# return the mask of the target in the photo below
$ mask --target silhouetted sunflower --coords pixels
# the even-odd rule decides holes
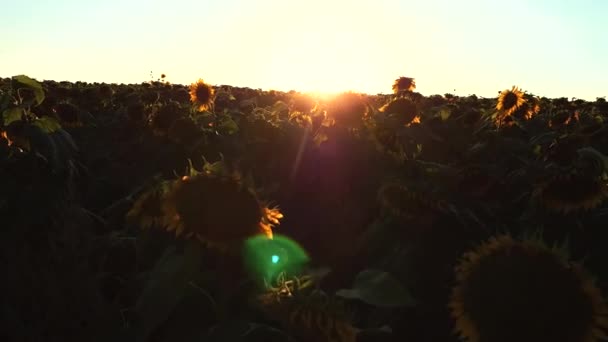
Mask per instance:
[[[608,188],[605,181],[598,177],[593,177],[577,173],[569,173],[553,177],[537,186],[534,192],[534,196],[538,199],[541,204],[548,209],[557,212],[569,213],[573,211],[594,209],[600,205],[608,195]]]
[[[161,106],[151,117],[149,121],[154,134],[158,136],[166,136],[169,130],[173,123],[179,119],[184,117],[184,113],[179,103],[174,101],[170,101]]]
[[[395,94],[398,94],[405,91],[413,91],[416,87],[415,78],[405,77],[402,76],[395,80],[392,86],[392,89]]]
[[[342,302],[322,295],[317,294],[278,296],[274,293],[269,293],[258,297],[258,305],[268,317],[279,322],[286,331],[298,338],[299,341],[308,342],[357,342],[357,334],[361,330],[353,326],[351,314]]]
[[[456,285],[453,290],[449,304],[451,315],[455,321],[455,331],[470,342],[524,342],[549,341],[572,342],[593,342],[605,337],[604,330],[608,329],[608,309],[599,290],[594,284],[592,280],[580,267],[565,260],[558,251],[549,248],[539,241],[531,240],[517,241],[507,235],[492,238],[473,251],[467,252],[455,269],[456,273]]]
[[[498,98],[496,109],[504,113],[504,115],[509,116],[525,103],[524,93],[517,87],[513,86],[509,91],[509,89],[502,91]]]
[[[22,149],[28,151],[31,149],[30,139],[27,134],[29,124],[22,120],[18,120],[12,122],[7,126],[0,130],[0,133],[4,139],[6,139],[8,146],[14,146]]]
[[[235,176],[217,175],[207,172],[186,176],[174,182],[163,203],[163,210],[165,214],[165,222],[168,231],[175,231],[176,236],[194,237],[203,242],[216,247],[223,247],[238,243],[254,235],[263,234],[272,239],[272,227],[278,224],[282,216],[278,209],[271,209],[264,206],[258,199],[255,193],[243,184],[239,177]]]
[[[327,108],[327,113],[328,117],[335,120],[336,124],[346,127],[353,128],[359,127],[363,119],[367,112],[367,107],[362,96],[358,94],[350,92],[346,92],[339,95],[329,101]]]
[[[559,128],[573,124],[579,121],[579,116],[578,112],[573,112],[569,110],[559,110],[553,114],[548,123],[548,126],[552,128]]]
[[[417,117],[418,111],[416,106],[414,102],[408,98],[401,97],[396,99],[395,99],[380,108],[380,111],[388,115],[390,119],[396,120],[399,126],[404,126],[410,124]]]
[[[126,215],[127,220],[137,223],[143,229],[162,226],[164,222],[164,213],[162,209],[162,204],[164,196],[167,192],[170,182],[164,181],[157,186],[140,195]]]
[[[203,111],[208,109],[213,101],[214,90],[211,86],[207,84],[200,78],[197,82],[191,84],[189,94],[190,92],[190,98],[193,104],[197,105],[199,111]]]
[[[512,115],[520,119],[530,120],[532,117],[540,112],[540,100],[536,97],[531,97],[526,99],[524,103],[518,108],[514,111]]]

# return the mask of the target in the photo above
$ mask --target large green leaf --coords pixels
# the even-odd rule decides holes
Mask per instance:
[[[413,298],[408,290],[396,279],[388,273],[380,270],[367,269],[358,274],[354,282],[352,289],[340,289],[335,294],[341,297],[351,299],[357,299],[374,306],[387,308],[411,306],[415,304]]]
[[[242,321],[228,321],[209,330],[208,334],[199,341],[214,342],[222,342],[226,341],[235,342],[260,341],[273,342],[294,342],[294,340],[287,334],[277,329],[264,325]]]
[[[51,117],[45,116],[35,120],[32,124],[38,127],[43,131],[48,134],[55,132],[62,128],[58,121]]]
[[[176,306],[188,292],[190,282],[194,280],[200,268],[202,261],[202,247],[197,243],[188,244],[182,253],[178,253],[174,247],[169,247],[151,272],[148,282],[138,300],[135,307],[135,311],[139,317],[136,342],[146,342],[150,335],[164,323],[169,317]]]
[[[239,130],[238,124],[235,121],[228,117],[226,117],[222,119],[217,128],[220,133],[227,135],[231,135],[237,133]]]
[[[2,115],[3,122],[4,126],[8,126],[12,122],[21,120],[23,113],[24,115],[24,111],[22,108],[18,107],[13,107],[15,108],[10,108],[5,110]]]
[[[35,106],[40,105],[44,101],[45,97],[45,93],[42,85],[35,80],[27,76],[23,75],[13,76],[13,81],[16,85],[16,89],[25,88],[32,90],[35,100]]]

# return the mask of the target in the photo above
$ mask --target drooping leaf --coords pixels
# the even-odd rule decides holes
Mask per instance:
[[[233,120],[231,118],[225,117],[227,118],[222,119],[217,128],[220,133],[228,135],[232,135],[238,132],[239,130],[238,124]]]
[[[336,295],[344,298],[353,299],[357,299],[374,306],[387,308],[396,307],[414,306],[414,300],[410,293],[398,280],[388,273],[380,270],[367,269],[358,274],[354,282],[352,289],[342,289],[337,291]]]
[[[187,245],[183,253],[178,253],[174,247],[169,247],[151,272],[148,282],[136,303],[135,310],[139,318],[138,323],[136,342],[143,342],[147,341],[150,335],[163,323],[167,320],[174,309],[187,292],[190,283],[196,276],[202,262],[202,249],[200,245],[196,243],[192,243]]]
[[[10,108],[5,110],[2,115],[3,122],[4,126],[8,126],[12,122],[21,120],[24,111],[22,108],[18,107],[13,107],[15,108]]]
[[[3,92],[1,89],[0,91],[0,111],[2,111],[9,107],[9,106],[13,100],[12,96],[7,92]]]
[[[33,125],[34,125],[38,127],[48,134],[52,133],[62,128],[58,121],[57,120],[53,118],[48,116],[44,116],[33,121]]]
[[[17,89],[24,88],[30,89],[33,92],[35,101],[34,105],[37,106],[41,104],[45,98],[44,88],[43,90],[42,85],[35,80],[27,76],[23,75],[19,75],[12,78],[15,85]]]
[[[442,120],[442,121],[446,121],[451,115],[451,111],[447,109],[442,109],[439,113]]]
[[[207,335],[199,341],[214,342],[222,342],[226,341],[235,342],[260,341],[271,342],[294,342],[294,340],[287,334],[275,328],[255,323],[242,321],[229,321],[210,329]]]
[[[208,291],[193,281],[189,285],[185,290],[184,295],[172,311],[167,321],[163,323],[161,328],[155,332],[155,337],[157,341],[162,342],[185,341],[200,341],[200,336],[206,334],[209,328],[218,322],[218,314],[216,304]]]

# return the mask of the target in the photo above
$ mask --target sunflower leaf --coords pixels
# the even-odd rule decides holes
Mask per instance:
[[[342,289],[337,291],[336,295],[344,298],[353,299],[357,299],[374,306],[390,308],[391,307],[402,307],[415,305],[414,300],[409,291],[396,279],[388,273],[380,270],[367,269],[358,274],[354,282],[352,289]]]
[[[22,108],[18,107],[13,107],[15,108],[10,108],[5,110],[2,115],[3,122],[4,126],[8,126],[10,123],[21,120],[22,116],[24,112]]]
[[[232,341],[236,342],[257,341],[276,341],[293,342],[294,340],[284,332],[275,328],[269,326],[238,320],[240,321],[229,321],[215,326],[211,328],[202,340],[210,342],[215,342]]]
[[[225,117],[220,123],[217,128],[222,134],[232,135],[238,132],[239,130],[238,124],[235,121],[228,117]]]
[[[136,342],[142,342],[147,341],[152,333],[163,323],[167,320],[174,309],[188,291],[189,284],[195,277],[201,265],[202,257],[202,250],[199,245],[194,243],[187,246],[184,252],[180,254],[173,247],[169,247],[151,272],[149,279],[142,293],[138,299],[135,307],[135,311],[138,315],[140,324],[137,328],[137,335]]]
[[[19,75],[12,78],[15,84],[17,89],[26,88],[32,90],[34,94],[35,106],[40,105],[44,101],[45,97],[44,88],[43,90],[42,85],[35,80],[27,76],[23,75]]]
[[[61,127],[61,126],[57,120],[53,118],[48,116],[44,116],[44,117],[39,118],[34,121],[33,124],[34,125],[38,127],[48,134],[58,131]]]

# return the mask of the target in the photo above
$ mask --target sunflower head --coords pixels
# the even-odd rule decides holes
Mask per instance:
[[[257,297],[257,305],[268,318],[276,321],[287,331],[303,341],[332,342],[330,341],[353,342],[357,341],[357,336],[359,329],[355,328],[352,322],[352,313],[343,302],[320,293],[300,294],[292,295],[287,288],[272,289],[267,293]]]
[[[556,212],[567,213],[583,210],[588,210],[593,209],[601,205],[608,195],[608,187],[605,181],[598,177],[589,176],[579,172],[569,172],[564,174],[556,175],[541,183],[535,189],[533,195],[546,209]]]
[[[7,142],[8,146],[14,146],[22,149],[27,151],[31,150],[30,139],[27,134],[28,127],[28,123],[22,120],[18,120],[12,122],[0,130],[0,133]]]
[[[470,342],[487,341],[497,342],[518,341],[526,342],[538,341],[593,342],[604,336],[603,330],[608,329],[608,309],[598,288],[594,286],[592,279],[578,266],[567,261],[561,253],[546,246],[538,240],[517,241],[509,236],[498,236],[491,239],[472,251],[466,253],[455,269],[456,273],[456,284],[453,289],[449,304],[450,313],[455,321],[455,331]]]
[[[528,96],[525,100],[525,102],[511,114],[519,119],[529,120],[533,117],[540,112],[540,102],[539,98],[535,97]]]
[[[202,242],[215,247],[224,248],[239,244],[247,238],[262,234],[272,239],[272,227],[278,224],[282,216],[278,209],[270,209],[264,206],[258,199],[256,193],[244,184],[240,176],[214,172],[211,168],[200,172],[192,172],[188,175],[174,181],[163,202],[163,210],[168,231],[175,231],[177,236],[183,235],[196,238]]]
[[[384,113],[389,116],[389,118],[396,120],[397,124],[400,126],[404,126],[410,124],[417,117],[418,111],[416,104],[410,99],[405,97],[400,97],[393,100],[380,108],[380,111]]]
[[[341,94],[330,100],[327,106],[327,114],[329,118],[335,120],[336,124],[344,127],[355,128],[360,126],[364,117],[367,113],[367,106],[362,96],[358,94],[350,92],[346,92]]]
[[[162,226],[164,222],[164,213],[162,209],[162,204],[164,196],[167,192],[170,182],[160,182],[159,185],[141,194],[135,202],[127,214],[127,221],[138,224],[143,229]]]
[[[398,94],[407,91],[413,91],[416,87],[415,79],[413,78],[407,77],[403,77],[403,76],[396,79],[393,84],[392,87],[394,94]]]
[[[569,110],[562,109],[555,112],[549,120],[548,126],[552,128],[560,128],[571,125],[579,121],[579,116],[578,112],[574,112]]]
[[[161,106],[151,117],[150,121],[150,125],[155,135],[162,136],[166,136],[170,128],[175,121],[183,117],[184,117],[184,113],[179,103],[174,101],[170,101]]]
[[[191,84],[189,93],[191,102],[196,105],[199,111],[203,111],[208,109],[213,102],[214,90],[211,86],[206,83],[201,79],[196,82]]]
[[[503,113],[507,116],[511,115],[513,113],[521,106],[525,103],[524,93],[517,87],[514,86],[510,89],[505,90],[500,93],[496,107],[497,110]]]

